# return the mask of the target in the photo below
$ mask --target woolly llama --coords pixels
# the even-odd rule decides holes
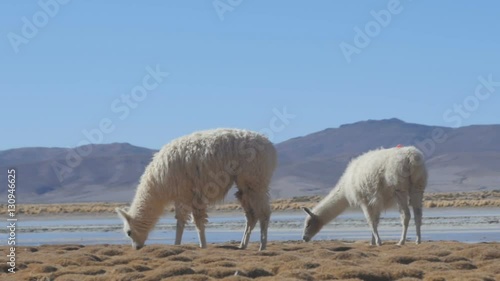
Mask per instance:
[[[372,230],[372,236],[371,245],[382,245],[377,229],[381,211],[391,206],[395,200],[399,208],[403,228],[399,245],[405,244],[406,237],[410,216],[409,204],[413,207],[416,230],[416,243],[420,244],[421,240],[422,202],[424,190],[427,184],[427,172],[424,161],[423,155],[416,147],[399,147],[387,149],[381,149],[368,152],[351,161],[334,189],[311,210],[302,208],[308,215],[305,220],[303,240],[307,242],[320,231],[323,226],[331,221],[339,215],[349,206],[360,206]]]
[[[275,147],[265,136],[251,131],[232,129],[217,129],[195,133],[177,139],[166,145],[155,155],[142,176],[130,209],[116,209],[124,224],[124,231],[132,239],[132,246],[136,249],[142,248],[150,232],[169,203],[174,203],[177,222],[175,244],[180,245],[185,225],[191,215],[198,232],[200,247],[206,248],[205,227],[207,220],[207,206],[222,201],[235,182],[238,189],[236,196],[244,210],[246,218],[246,226],[240,248],[246,248],[252,231],[258,220],[261,228],[260,250],[265,250],[267,242],[267,232],[271,211],[269,200],[269,184],[276,166],[277,158]]]

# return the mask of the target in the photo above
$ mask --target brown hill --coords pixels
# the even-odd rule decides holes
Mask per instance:
[[[417,146],[424,152],[430,173],[429,191],[436,192],[466,191],[485,190],[500,188],[500,125],[492,125],[470,126],[455,129],[451,128],[409,124],[397,119],[376,121],[372,120],[345,125],[334,129],[328,129],[302,137],[289,140],[277,145],[280,157],[280,167],[277,172],[275,179],[276,191],[287,190],[285,194],[289,196],[299,196],[303,194],[324,194],[334,185],[342,173],[350,159],[366,151],[382,147],[392,147],[399,144]]]

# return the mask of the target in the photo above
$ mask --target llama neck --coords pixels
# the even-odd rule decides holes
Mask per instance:
[[[349,203],[345,196],[344,191],[341,185],[337,185],[324,199],[320,201],[318,205],[312,210],[314,214],[316,214],[323,223],[325,224],[331,221],[343,212],[349,205]]]
[[[134,198],[130,208],[129,212],[134,221],[134,225],[142,230],[151,230],[154,226],[163,212],[167,202],[165,201],[163,196],[159,195],[149,184],[141,182],[137,190],[136,196]]]

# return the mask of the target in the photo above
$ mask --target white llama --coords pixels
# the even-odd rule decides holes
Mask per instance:
[[[180,245],[184,227],[191,214],[198,231],[200,247],[206,248],[205,227],[208,218],[206,209],[209,205],[222,201],[235,182],[238,189],[236,196],[244,210],[246,218],[246,226],[240,248],[246,248],[252,231],[259,220],[261,229],[260,250],[265,250],[267,242],[267,230],[271,212],[268,189],[277,161],[275,146],[263,135],[250,131],[234,129],[217,129],[195,133],[177,139],[166,145],[155,155],[142,176],[130,208],[116,210],[124,222],[124,231],[131,238],[133,247],[138,250],[143,246],[150,232],[157,222],[167,204],[174,203],[177,222],[175,244]]]
[[[395,200],[398,205],[403,227],[401,238],[398,245],[404,245],[406,238],[407,230],[411,215],[409,208],[409,203],[413,208],[416,227],[416,243],[420,244],[421,240],[422,202],[423,194],[427,184],[427,172],[424,161],[423,155],[417,148],[410,146],[376,150],[368,152],[351,161],[334,189],[311,210],[302,208],[308,215],[305,220],[303,240],[307,242],[320,231],[323,226],[331,221],[339,215],[349,206],[360,206],[372,230],[372,245],[382,245],[377,229],[381,211],[391,206]]]

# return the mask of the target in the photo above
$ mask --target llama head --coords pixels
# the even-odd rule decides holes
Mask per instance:
[[[305,220],[304,227],[303,235],[303,239],[305,242],[309,242],[321,229],[323,225],[318,216],[312,212],[309,208],[304,207],[302,208],[308,215]]]
[[[124,231],[129,238],[131,239],[133,248],[137,250],[142,248],[143,247],[148,235],[147,233],[145,234],[136,227],[136,223],[132,217],[130,215],[125,209],[116,208],[116,211],[121,219],[123,220],[124,226]]]

